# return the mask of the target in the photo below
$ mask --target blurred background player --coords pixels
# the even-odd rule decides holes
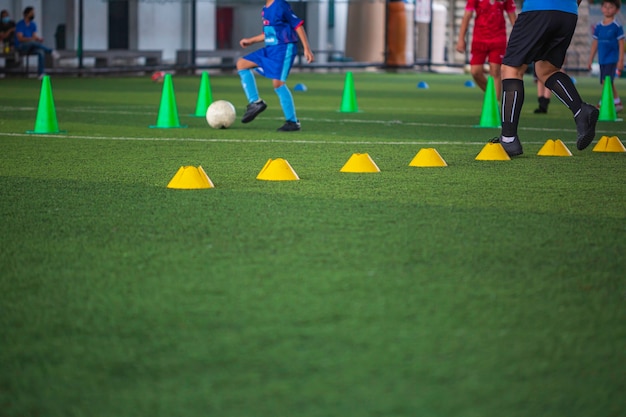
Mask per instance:
[[[23,10],[23,19],[17,23],[15,31],[16,35],[15,44],[15,48],[22,54],[38,54],[38,75],[40,79],[43,77],[45,68],[45,54],[51,54],[55,59],[58,58],[58,53],[43,45],[43,39],[38,35],[36,22],[34,22],[35,16],[35,11],[33,7],[29,6]]]
[[[305,59],[309,63],[314,60],[314,56],[310,48],[307,36],[303,26],[304,21],[296,16],[289,5],[285,0],[267,0],[262,10],[263,33],[250,38],[244,38],[240,40],[240,47],[245,48],[256,43],[265,42],[265,46],[239,59],[237,63],[237,68],[248,103],[246,111],[242,119],[242,123],[249,123],[267,107],[265,101],[260,98],[252,69],[256,69],[263,76],[272,79],[273,87],[279,99],[286,121],[284,125],[280,127],[277,131],[298,131],[301,127],[297,118],[292,94],[287,86],[286,81],[298,51],[297,44],[299,38],[301,42]]]
[[[512,26],[516,19],[516,6],[514,0],[467,0],[465,11],[462,20],[456,50],[462,53],[466,52],[466,35],[471,18],[476,12],[470,54],[470,72],[477,85],[484,91],[486,90],[487,80],[484,73],[484,62],[489,61],[489,74],[493,77],[498,100],[501,94],[501,66],[506,47],[507,37],[504,13],[506,13]]]
[[[619,97],[614,81],[616,73],[621,74],[624,66],[624,32],[622,27],[614,18],[619,11],[621,6],[621,0],[602,0],[601,10],[604,17],[602,21],[595,25],[588,66],[590,70],[597,51],[600,70],[600,84],[604,84],[606,76],[609,76],[611,81],[615,106],[615,110],[619,111],[623,110],[623,106]]]
[[[0,41],[2,46],[2,50],[4,53],[8,53],[12,51],[14,46],[15,30],[15,22],[11,19],[8,11],[3,9],[0,13]]]
[[[537,87],[538,107],[534,111],[535,114],[544,114],[548,112],[548,107],[550,102],[551,92],[548,88],[546,88],[543,82],[541,82],[535,75],[535,80]]]

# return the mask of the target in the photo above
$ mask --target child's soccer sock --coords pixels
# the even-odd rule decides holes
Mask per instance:
[[[297,122],[295,107],[292,94],[286,84],[283,85],[275,89],[275,91],[278,97],[284,114],[287,121]]]
[[[501,134],[503,139],[510,139],[511,142],[517,134],[518,124],[522,106],[524,101],[524,84],[522,80],[516,79],[504,79],[502,82],[502,101],[501,106],[502,126],[502,130]]]
[[[247,98],[249,103],[255,102],[259,100],[259,96],[257,87],[254,75],[251,69],[239,70],[239,74],[241,81],[242,86]]]
[[[551,90],[557,98],[563,102],[576,117],[582,106],[582,100],[570,77],[564,73],[559,71],[550,76],[545,82],[545,86]]]

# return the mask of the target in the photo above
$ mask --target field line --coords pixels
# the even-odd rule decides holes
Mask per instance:
[[[95,136],[81,135],[53,134],[38,134],[32,135],[28,134],[0,132],[0,136],[13,137],[20,137],[27,136],[47,138],[87,140],[137,141],[176,142],[226,143],[275,143],[298,144],[329,145],[347,145],[356,144],[379,145],[409,145],[413,146],[418,145],[459,145],[463,146],[472,145],[484,145],[488,141],[475,142],[471,142],[440,140],[431,140],[395,141],[366,141],[362,140],[348,141],[335,140],[331,141],[306,140],[298,139],[248,139],[226,138],[190,138],[192,137],[170,138],[164,137],[160,138],[152,137]],[[540,144],[545,142],[538,142],[526,141],[523,143],[534,144]]]

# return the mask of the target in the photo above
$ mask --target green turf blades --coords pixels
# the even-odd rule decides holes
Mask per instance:
[[[307,125],[297,140],[274,141],[276,120],[258,120],[252,129],[209,129],[203,119],[190,118],[188,129],[151,130],[159,85],[137,77],[51,77],[61,127],[71,129],[71,137],[14,135],[32,127],[40,85],[27,78],[0,79],[0,103],[3,108],[2,173],[3,246],[0,278],[2,395],[10,400],[7,415],[68,415],[153,417],[163,415],[239,417],[347,415],[426,416],[547,417],[621,415],[626,311],[622,292],[626,242],[623,238],[625,154],[576,153],[574,158],[534,157],[549,135],[562,133],[569,147],[576,138],[566,107],[554,106],[564,117],[525,117],[521,126],[525,155],[509,163],[471,161],[489,136],[484,129],[476,129],[477,90],[463,88],[464,75],[426,74],[428,108],[414,98],[414,74],[358,73],[360,106],[368,109],[367,117],[335,111],[345,73],[294,73],[293,80],[310,86],[301,114]],[[216,190],[173,190],[164,187],[181,165],[203,166],[215,182]],[[258,181],[253,178],[269,157],[286,157],[301,176],[301,181]],[[451,166],[445,169],[420,169],[405,166],[418,146],[436,146]],[[336,171],[353,152],[368,152],[382,168],[380,174],[342,174]],[[199,77],[176,76],[177,101],[195,104]],[[242,95],[237,77],[210,74],[226,100],[235,101]],[[583,77],[578,84],[583,96],[597,95],[597,78]],[[613,122],[601,134],[622,135]],[[426,395],[415,395],[415,386],[427,387]],[[384,99],[392,108],[375,105]]]
[[[208,108],[213,101],[209,74],[205,70],[202,74],[201,79],[196,106],[194,117],[205,117]]]
[[[27,133],[42,134],[47,134],[60,133],[57,120],[56,113],[49,76],[45,75],[42,80],[42,84],[38,108],[34,130],[32,131],[27,131]]]
[[[157,121],[156,125],[151,125],[150,128],[181,128],[186,126],[180,125],[177,108],[173,84],[171,74],[166,74],[164,80],[160,105]]]
[[[598,121],[618,121],[614,100],[614,96],[613,94],[611,76],[606,76],[604,81],[602,98]]]
[[[496,128],[501,126],[501,120],[497,97],[496,94],[493,77],[489,76],[487,81],[487,85],[484,97],[482,112],[479,125],[478,127],[491,128]]]
[[[341,105],[340,112],[359,112],[356,96],[354,84],[353,76],[352,72],[347,72],[345,78]]]

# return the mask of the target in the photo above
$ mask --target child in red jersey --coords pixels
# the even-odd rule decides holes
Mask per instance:
[[[490,74],[493,78],[498,98],[500,97],[501,87],[501,77],[500,68],[505,51],[507,39],[504,12],[508,17],[512,26],[516,19],[516,6],[514,0],[467,0],[465,11],[461,24],[456,50],[462,53],[466,52],[466,35],[471,18],[476,13],[472,37],[470,63],[470,71],[477,85],[485,92],[487,83],[483,68],[484,62],[489,61]]]

